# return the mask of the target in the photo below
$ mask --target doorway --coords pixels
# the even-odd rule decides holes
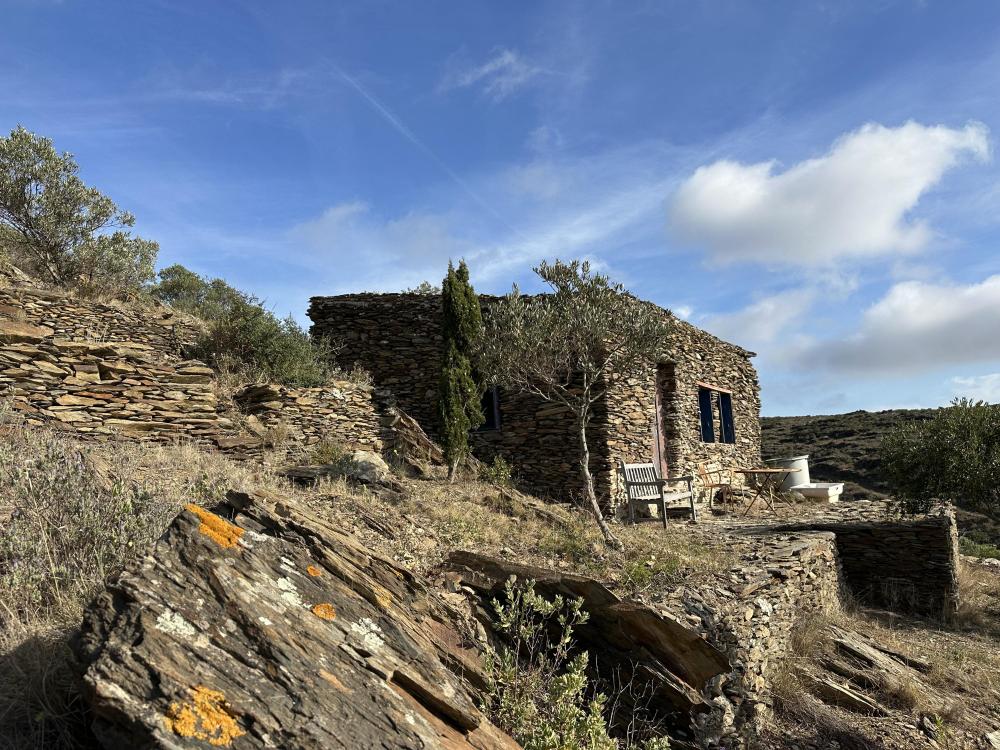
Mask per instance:
[[[676,388],[675,367],[674,363],[661,363],[657,365],[654,392],[654,414],[651,427],[652,449],[652,460],[663,478],[669,477],[669,449],[672,436],[673,421],[670,416],[673,411]]]

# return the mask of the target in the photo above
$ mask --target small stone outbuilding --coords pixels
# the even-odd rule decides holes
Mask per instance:
[[[669,360],[650,367],[645,376],[611,384],[604,399],[595,406],[595,417],[591,427],[591,465],[602,501],[613,505],[621,492],[617,469],[618,462],[656,462],[667,477],[695,474],[699,462],[714,461],[731,468],[751,467],[760,463],[759,382],[751,360],[753,353],[722,340],[682,320],[673,321]],[[375,294],[368,293],[311,298],[309,313],[314,337],[328,337],[338,345],[337,364],[346,371],[359,366],[371,373],[376,386],[391,390],[400,408],[415,417],[433,437],[437,431],[437,393],[441,351],[441,301],[439,295],[410,293]],[[580,494],[577,441],[571,415],[562,407],[530,395],[493,390],[484,397],[485,424],[472,435],[473,452],[487,461],[498,454],[510,462],[520,483],[534,493],[561,500]],[[480,297],[485,308],[496,298]]]

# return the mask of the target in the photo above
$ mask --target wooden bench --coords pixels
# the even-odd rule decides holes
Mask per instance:
[[[664,529],[667,525],[668,504],[682,499],[688,501],[689,507],[683,509],[683,515],[690,515],[693,522],[697,522],[697,512],[695,506],[695,495],[692,476],[688,476],[664,479],[659,476],[653,463],[630,464],[620,461],[620,472],[623,479],[631,523],[636,523],[635,509],[636,505],[658,504]],[[667,490],[667,485],[685,483],[684,489]],[[675,506],[669,510],[675,511],[679,508]]]

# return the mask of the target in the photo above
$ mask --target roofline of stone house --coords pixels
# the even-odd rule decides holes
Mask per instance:
[[[356,303],[381,301],[388,302],[397,299],[416,299],[433,298],[438,295],[418,292],[361,292],[336,295],[319,295],[310,297],[310,310],[314,304],[326,301],[345,303],[358,302]],[[748,359],[755,357],[756,353],[734,343],[726,341],[686,321],[679,318],[669,310],[649,301],[629,295],[642,302],[656,307],[674,318],[675,324],[692,328],[713,339],[721,345],[732,348]],[[501,299],[503,295],[480,294],[478,298],[486,300],[494,300]],[[526,297],[534,297],[543,295],[522,295]]]

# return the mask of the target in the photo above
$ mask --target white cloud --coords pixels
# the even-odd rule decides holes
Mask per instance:
[[[995,404],[1000,404],[1000,373],[992,373],[984,375],[968,377],[953,377],[950,382],[955,396],[966,397],[976,400],[981,400]]]
[[[966,285],[910,281],[893,285],[885,296],[864,313],[858,333],[840,340],[813,341],[797,353],[796,358],[802,366],[824,366],[835,370],[865,373],[908,373],[931,370],[958,363],[988,362],[1000,359],[1000,275],[994,275],[977,284]]]
[[[469,67],[452,65],[452,69],[445,75],[438,87],[439,92],[476,86],[481,88],[486,95],[497,101],[504,99],[522,88],[542,73],[543,69],[527,62],[518,51],[503,48],[498,48],[490,59],[480,65]]]
[[[716,260],[817,265],[848,257],[861,258],[920,250],[933,235],[927,223],[910,215],[922,196],[967,155],[985,161],[990,155],[987,127],[973,122],[960,129],[909,122],[894,129],[871,123],[838,139],[824,156],[803,161],[779,172],[776,161],[748,164],[723,159],[697,169],[678,189],[669,211],[673,229],[684,240],[706,248]]]
[[[800,321],[802,317],[811,307],[817,291],[809,289],[796,289],[761,298],[740,310],[729,313],[711,315],[700,321],[701,327],[725,340],[748,346],[771,343],[794,324]]]
[[[677,305],[675,306],[671,306],[671,311],[679,318],[685,320],[690,319],[694,312],[693,308],[688,305]]]

